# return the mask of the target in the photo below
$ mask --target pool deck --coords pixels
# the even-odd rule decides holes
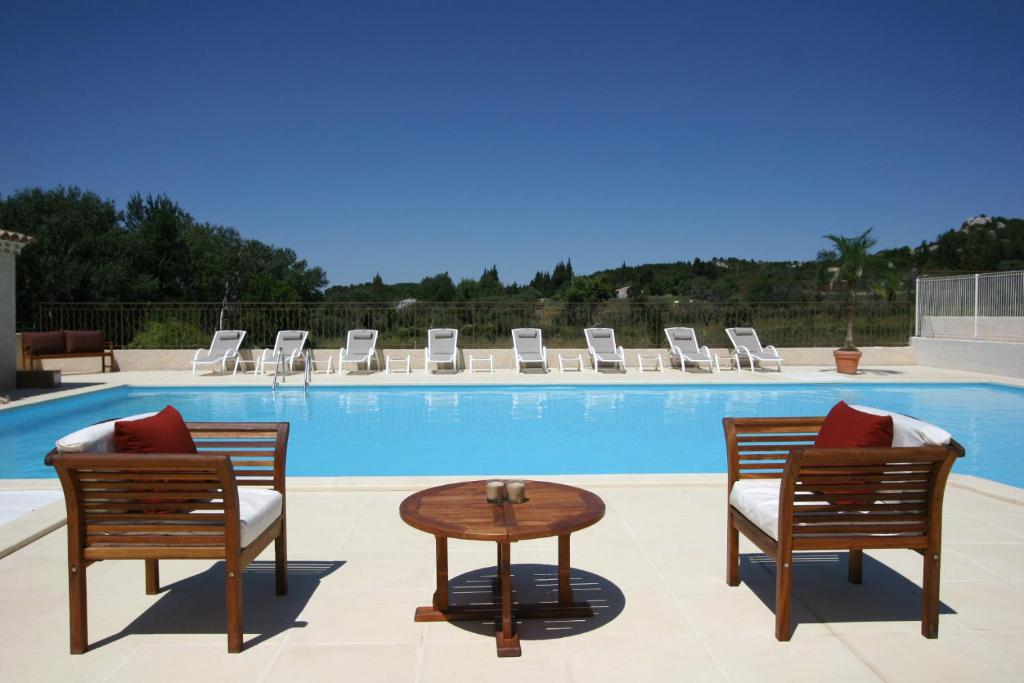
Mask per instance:
[[[263,555],[244,575],[246,650],[237,656],[225,653],[222,565],[207,561],[167,561],[160,568],[165,591],[145,596],[142,562],[101,562],[89,567],[90,653],[68,656],[66,550],[62,503],[21,496],[22,507],[42,506],[0,526],[0,547],[9,551],[0,561],[0,675],[5,681],[329,680],[430,682],[530,680],[577,683],[596,681],[898,681],[1023,680],[1024,669],[1024,490],[954,474],[946,492],[939,639],[919,636],[921,557],[906,550],[866,552],[863,585],[848,584],[843,553],[807,553],[794,563],[794,639],[784,644],[773,639],[774,566],[743,540],[742,585],[725,586],[725,475],[545,476],[583,486],[600,494],[608,506],[605,520],[573,536],[573,581],[580,595],[595,604],[598,615],[586,621],[521,623],[523,657],[497,660],[490,624],[413,623],[413,608],[428,603],[433,587],[433,539],[399,520],[397,506],[412,491],[450,478],[289,478],[289,596],[274,596],[270,554]],[[552,373],[538,379],[512,374],[316,376],[315,385],[459,384],[754,383],[825,381],[994,382],[1017,386],[1024,383],[991,376],[909,366],[843,379],[826,368],[794,368],[783,373],[628,373],[624,375]],[[189,373],[143,372],[65,377],[65,392],[15,397],[12,406],[114,385],[268,385],[269,377],[192,377]],[[518,598],[541,594],[557,554],[553,541],[518,542],[512,551]],[[452,540],[449,553],[453,594],[490,577],[495,550],[487,544]],[[0,483],[8,494],[56,487],[54,479]]]

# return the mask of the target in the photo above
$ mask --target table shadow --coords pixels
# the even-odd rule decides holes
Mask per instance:
[[[595,616],[551,619],[517,619],[517,630],[521,640],[545,640],[566,637],[595,630],[615,619],[625,607],[625,596],[618,586],[606,578],[578,568],[571,568],[570,579],[575,601],[588,604],[594,611]],[[512,564],[513,602],[517,604],[558,604],[557,565],[527,564]],[[449,601],[452,606],[500,607],[500,597],[496,592],[497,567],[486,567],[462,574],[449,580]],[[493,636],[495,632],[494,619],[476,621],[452,621],[451,625],[482,635]]]

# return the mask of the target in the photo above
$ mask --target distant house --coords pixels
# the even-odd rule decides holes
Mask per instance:
[[[400,310],[418,303],[418,300],[415,298],[407,298],[398,302],[395,306],[395,310]]]
[[[615,290],[615,294],[617,299],[628,299],[629,297],[628,293],[631,286],[626,286],[622,287]]]

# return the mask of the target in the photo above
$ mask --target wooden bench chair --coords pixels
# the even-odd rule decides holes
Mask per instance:
[[[200,453],[188,454],[61,453],[55,449],[46,458],[58,472],[67,505],[68,561],[70,603],[70,653],[81,654],[88,649],[86,567],[100,560],[145,560],[146,594],[155,594],[160,591],[158,564],[159,560],[186,559],[224,560],[225,566],[228,652],[236,653],[242,650],[242,571],[272,540],[275,544],[276,594],[287,593],[285,468],[289,423],[233,423],[193,422],[186,423]]]
[[[922,636],[934,639],[938,634],[942,504],[946,481],[954,460],[965,452],[954,439],[948,445],[892,448],[820,449],[811,448],[825,417],[796,417],[792,418],[725,418],[723,422],[728,454],[727,584],[734,587],[740,583],[739,535],[740,531],[776,563],[775,637],[782,642],[791,638],[791,566],[794,551],[848,550],[848,577],[852,583],[861,583],[864,549],[907,548],[923,554]]]
[[[22,334],[22,354],[28,369],[33,371],[42,360],[57,360],[75,358],[97,357],[101,359],[101,372],[114,371],[114,349],[113,342],[104,339],[102,331],[77,331],[63,330],[52,332],[27,332]]]

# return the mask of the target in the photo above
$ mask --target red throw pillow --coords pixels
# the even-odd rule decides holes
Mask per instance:
[[[114,438],[117,452],[134,453],[168,453],[172,454],[189,453],[197,453],[196,446],[186,425],[179,412],[173,407],[168,405],[161,411],[153,416],[136,420],[116,421]]]
[[[853,448],[892,447],[893,423],[891,416],[874,415],[853,409],[840,400],[830,411],[822,425],[814,444],[815,448]],[[856,486],[852,481],[850,486],[829,485],[827,490],[814,490],[814,492],[828,497],[830,503],[836,505],[862,505],[870,502],[859,498],[845,498],[842,494],[861,494],[870,493],[875,489],[870,486]]]
[[[843,401],[839,401],[828,414],[821,427],[814,444],[814,448],[850,448],[891,447],[893,438],[893,421],[890,415],[874,415],[853,409]]]

